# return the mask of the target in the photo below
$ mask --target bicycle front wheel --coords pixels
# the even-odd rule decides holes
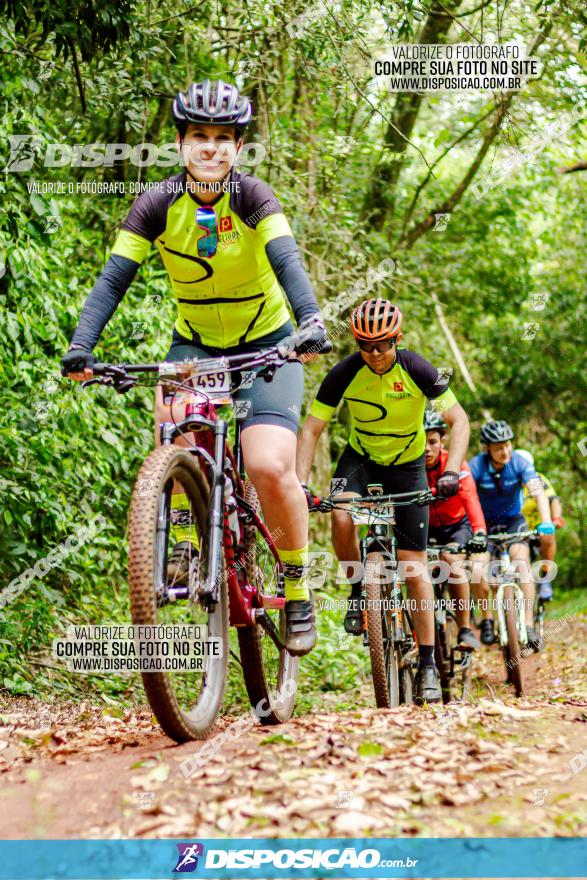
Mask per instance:
[[[270,599],[279,597],[276,561],[268,545],[253,523],[245,528],[245,561],[248,582],[257,588],[259,596],[267,599],[267,605],[261,609],[253,626],[238,628],[239,647],[244,679],[250,702],[262,724],[271,725],[282,723],[290,718],[294,709],[299,665],[298,658],[290,655],[284,647],[286,638],[285,615],[283,608],[270,607]],[[247,483],[245,491],[245,501],[258,512],[260,507],[256,491],[251,483]]]
[[[220,656],[203,651],[191,664],[192,657],[180,670],[142,672],[143,685],[150,705],[164,732],[178,743],[207,737],[215,723],[222,699],[226,680],[228,652],[228,613],[227,588],[223,559],[218,583],[218,601],[207,609],[202,606],[196,596],[197,585],[206,578],[208,511],[210,499],[209,485],[196,460],[186,449],[174,446],[164,446],[153,451],[142,466],[133,490],[129,527],[129,583],[132,620],[135,625],[195,625],[204,645],[219,644]],[[183,508],[175,519],[182,522],[186,557],[183,574],[170,560],[171,550],[175,542],[172,520],[171,490],[183,496]]]
[[[515,597],[514,584],[505,584],[503,592],[504,614],[506,623],[507,643],[503,649],[507,677],[514,687],[516,696],[521,697],[523,693],[522,656],[520,650],[517,623],[517,616],[515,604]],[[523,607],[520,613],[524,613]]]
[[[366,617],[371,669],[377,708],[388,708],[400,705],[401,700],[400,683],[400,673],[401,657],[399,649],[394,640],[392,612],[384,600],[388,591],[383,589],[385,581],[385,557],[380,553],[371,553],[366,556],[365,563]]]

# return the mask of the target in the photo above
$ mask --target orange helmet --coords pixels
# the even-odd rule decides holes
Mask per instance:
[[[352,331],[356,339],[361,340],[379,341],[395,337],[400,333],[402,324],[402,314],[397,306],[382,298],[366,300],[353,310],[351,318]]]

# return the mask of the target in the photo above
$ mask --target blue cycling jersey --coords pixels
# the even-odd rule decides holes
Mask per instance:
[[[523,486],[537,476],[534,466],[515,451],[512,457],[500,472],[495,469],[487,453],[478,454],[469,463],[476,485],[480,501],[486,521],[493,522],[506,521],[520,513],[523,502]]]

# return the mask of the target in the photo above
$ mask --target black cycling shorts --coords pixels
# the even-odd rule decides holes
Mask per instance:
[[[462,545],[467,543],[472,536],[472,529],[466,514],[462,519],[455,523],[445,525],[437,527],[429,526],[429,539],[431,539],[439,545],[454,543]]]
[[[304,386],[303,366],[299,362],[291,361],[278,368],[270,383],[261,378],[255,378],[251,387],[237,390],[234,394],[234,401],[245,400],[250,401],[246,414],[240,420],[242,430],[254,424],[266,424],[282,426],[293,432],[297,436]],[[227,356],[257,351],[274,346],[277,342],[295,332],[290,321],[279,329],[256,340],[244,343],[239,346],[225,349],[213,348],[194,343],[182,336],[174,328],[171,346],[165,360],[169,362],[180,362],[186,359]],[[255,372],[262,368],[256,367]]]
[[[336,467],[333,480],[345,479],[344,485],[336,486],[338,491],[351,492],[366,496],[368,484],[382,484],[384,494],[400,493],[428,489],[425,467],[425,454],[412,461],[397,465],[381,465],[362,455],[347,445]],[[395,507],[396,523],[393,530],[400,550],[425,550],[427,545],[429,513],[427,506],[419,506],[415,504]]]

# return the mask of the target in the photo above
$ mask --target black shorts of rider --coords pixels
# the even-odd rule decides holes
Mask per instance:
[[[261,378],[256,378],[250,387],[237,390],[234,394],[234,401],[249,401],[245,414],[240,420],[241,430],[257,424],[283,426],[297,435],[304,388],[303,368],[300,362],[290,361],[275,371],[272,381],[268,382]],[[277,330],[258,339],[230,348],[222,349],[205,346],[201,343],[196,344],[181,335],[174,328],[171,346],[166,356],[166,362],[180,362],[186,359],[228,356],[258,351],[271,347],[294,331],[292,324],[288,322]],[[238,384],[238,374],[233,374],[233,384]],[[256,367],[255,372],[262,368]]]
[[[429,526],[429,542],[432,541],[438,545],[443,545],[452,543],[462,545],[467,543],[472,535],[472,529],[466,514],[462,519],[455,523],[445,525],[436,527]]]
[[[516,514],[509,517],[502,517],[501,519],[487,522],[487,528],[488,534],[499,533],[514,534],[518,532],[523,532],[527,530],[526,520],[522,514]],[[493,555],[496,550],[496,546],[490,541],[488,544],[488,550]]]
[[[366,496],[368,484],[381,484],[386,495],[427,489],[424,455],[412,461],[401,464],[384,466],[357,452],[347,445],[338,462],[333,478],[346,480],[340,491],[357,493]],[[427,506],[419,506],[415,504],[395,507],[396,523],[394,529],[398,549],[403,550],[421,551],[426,549],[428,536],[428,525],[429,515]]]

